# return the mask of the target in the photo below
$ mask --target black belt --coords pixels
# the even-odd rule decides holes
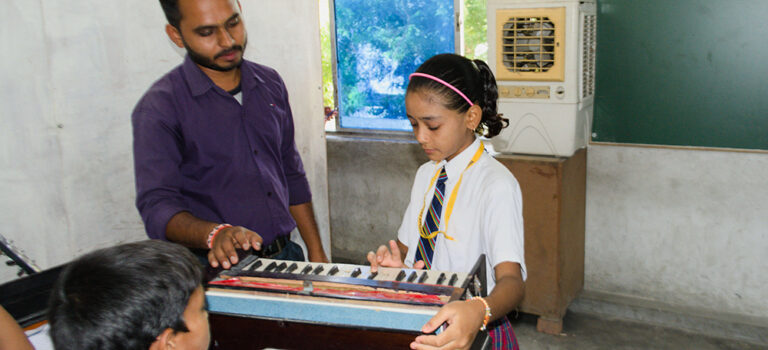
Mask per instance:
[[[275,256],[279,254],[286,246],[290,240],[287,235],[283,236],[278,236],[273,242],[268,245],[262,246],[261,250],[253,252],[254,254],[260,257],[265,258],[270,258]]]

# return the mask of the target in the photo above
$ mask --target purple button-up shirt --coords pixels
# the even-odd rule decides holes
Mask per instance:
[[[278,236],[289,233],[296,225],[288,206],[310,202],[311,194],[301,160],[294,143],[294,127],[287,92],[280,76],[271,68],[244,60],[241,68],[242,105],[227,92],[217,86],[187,57],[182,64],[154,83],[137,104],[132,115],[137,206],[150,238],[165,239],[166,225],[172,216],[184,210],[203,220],[243,226],[260,234],[267,245]]]

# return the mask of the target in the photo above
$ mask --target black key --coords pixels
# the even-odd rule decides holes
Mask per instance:
[[[332,275],[331,276],[335,274],[339,271],[339,268],[338,267],[334,265],[329,272],[328,275]]]
[[[318,265],[313,271],[312,273],[316,275],[319,275],[324,269],[322,265]]]
[[[277,264],[273,261],[268,265],[267,266],[264,270],[266,272],[272,272],[270,271],[276,268]]]
[[[357,268],[351,273],[351,277],[356,277],[360,275],[361,274],[361,270],[359,267]]]
[[[372,272],[367,278],[367,279],[372,280],[377,276],[378,272]]]
[[[426,271],[424,271],[418,281],[418,283],[423,283],[427,280],[428,276],[428,272]]]
[[[400,270],[400,271],[396,277],[396,281],[401,281],[405,278],[406,274],[404,270]]]
[[[416,279],[417,275],[417,273],[416,271],[412,271],[408,277],[407,280],[407,282],[412,282]]]
[[[452,286],[457,282],[458,278],[458,276],[454,273],[451,278],[448,284],[448,285]]]
[[[277,266],[275,270],[275,272],[281,272],[285,269],[287,268],[287,264],[284,262],[283,262]]]
[[[297,263],[293,263],[287,268],[286,272],[289,273],[291,273],[297,269],[298,267]]]
[[[302,269],[301,274],[308,274],[312,269],[312,268],[311,264],[308,264]]]
[[[441,273],[438,278],[436,282],[436,284],[441,284],[445,281],[446,277],[444,273]]]
[[[257,260],[251,265],[250,270],[251,271],[256,271],[256,269],[263,265],[262,261],[261,260]]]

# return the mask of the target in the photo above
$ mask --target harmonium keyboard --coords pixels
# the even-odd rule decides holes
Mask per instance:
[[[391,348],[407,348],[426,322],[437,313],[440,307],[452,301],[485,295],[485,256],[480,256],[470,273],[380,267],[377,272],[372,273],[368,265],[298,262],[261,258],[251,255],[229,270],[224,270],[207,283],[206,298],[211,317],[212,347],[226,349],[294,348],[341,349],[353,347],[362,349]],[[476,340],[477,348],[481,348],[487,334],[479,334]]]

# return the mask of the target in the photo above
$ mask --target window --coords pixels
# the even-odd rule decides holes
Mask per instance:
[[[485,0],[365,0],[319,0],[321,11],[321,30],[323,53],[323,78],[325,110],[328,130],[392,131],[411,132],[411,127],[405,115],[404,96],[409,74],[428,58],[439,53],[464,51],[465,56],[482,58],[487,48],[485,33]],[[467,44],[458,43],[464,50],[456,50],[459,35],[455,30],[455,8],[463,7],[465,22],[464,31]]]

